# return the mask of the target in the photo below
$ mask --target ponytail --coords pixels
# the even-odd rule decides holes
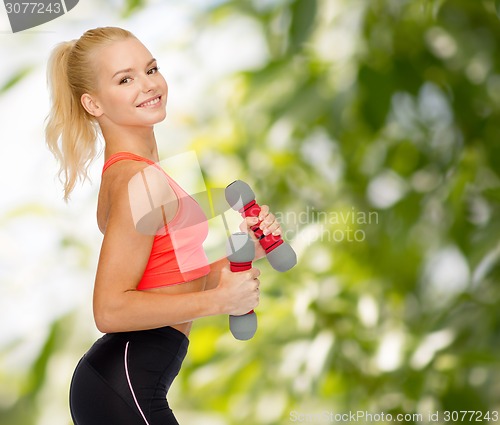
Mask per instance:
[[[60,164],[58,175],[64,187],[64,200],[67,201],[78,180],[84,180],[88,178],[88,168],[96,154],[96,144],[100,130],[96,119],[83,108],[80,99],[83,94],[94,92],[97,85],[95,78],[92,54],[96,49],[112,42],[135,36],[128,31],[120,28],[104,27],[87,31],[80,39],[60,43],[54,48],[48,61],[47,72],[47,81],[51,97],[51,107],[46,121],[45,134],[47,146]]]
[[[70,194],[79,178],[88,178],[87,171],[88,166],[95,155],[95,146],[97,135],[95,125],[87,115],[79,100],[75,98],[68,81],[68,56],[76,41],[60,43],[52,52],[48,65],[48,82],[51,92],[52,107],[49,114],[45,132],[47,145],[60,164],[58,176],[64,184],[64,200],[68,200]]]

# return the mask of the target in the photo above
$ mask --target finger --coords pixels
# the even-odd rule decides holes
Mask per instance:
[[[263,226],[267,226],[266,227],[271,224],[276,220],[275,216],[271,213],[269,213],[262,221],[260,225],[261,229]]]
[[[259,214],[259,220],[261,220],[261,221],[265,219],[269,213],[269,206],[265,205],[262,205],[260,206],[261,210]]]
[[[257,217],[247,217],[246,216],[245,221],[248,227],[251,227],[255,225],[259,222],[259,218]]]
[[[263,221],[261,223],[259,226],[260,230],[261,229],[265,234],[267,229],[276,221],[273,215],[272,214],[268,214],[270,215]],[[267,233],[269,233],[268,231]]]
[[[279,223],[275,221],[275,222],[268,226],[263,232],[265,234],[267,234],[271,233],[274,235],[282,234],[281,233],[281,228]]]
[[[253,268],[250,270],[251,274],[251,279],[256,279],[261,274],[260,270],[256,268]]]
[[[271,233],[275,236],[281,236],[282,234],[282,229],[281,227],[277,227],[279,228],[274,231]]]
[[[279,234],[281,233],[281,228],[280,223],[276,220],[274,220],[274,221],[261,227],[262,230],[265,235],[276,232]]]
[[[252,270],[245,271],[240,273],[246,273],[242,276],[244,276],[244,282],[252,282],[257,276],[253,270],[251,269]]]
[[[248,227],[250,227],[258,223],[259,223],[259,221],[258,217],[245,217],[242,223],[240,224],[245,225]]]
[[[249,230],[251,230],[251,227],[255,226],[259,221],[257,217],[247,217],[240,223],[239,227],[240,231],[247,233],[249,233]]]

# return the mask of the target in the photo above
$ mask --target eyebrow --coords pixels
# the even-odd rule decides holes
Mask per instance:
[[[112,79],[116,77],[117,75],[121,73],[125,73],[130,72],[134,70],[133,68],[129,68],[121,70],[120,70],[115,73],[112,77]],[[149,66],[156,61],[155,57],[154,59],[153,57],[146,65],[147,68]]]

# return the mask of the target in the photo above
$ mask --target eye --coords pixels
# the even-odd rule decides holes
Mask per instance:
[[[128,82],[128,81],[132,79],[130,77],[126,77],[122,79],[119,84],[124,84]]]
[[[150,69],[149,69],[147,73],[150,75],[154,74],[158,72],[160,68],[157,66],[154,67]]]

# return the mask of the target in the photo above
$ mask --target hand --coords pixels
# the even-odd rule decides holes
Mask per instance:
[[[261,210],[258,217],[246,217],[240,226],[240,230],[249,233],[250,236],[255,243],[255,256],[254,261],[264,257],[266,255],[265,251],[260,244],[253,231],[251,231],[251,227],[255,226],[260,220],[261,222],[259,226],[265,235],[271,234],[277,236],[282,234],[282,229],[280,223],[277,221],[275,216],[269,210],[269,206],[265,205],[261,205]]]
[[[260,270],[256,268],[252,268],[242,272],[231,272],[228,264],[221,269],[221,276],[219,284],[215,290],[219,292],[220,296],[221,308],[222,314],[239,315],[243,315],[254,309],[259,304],[260,292],[259,288],[260,282],[258,278],[260,274]]]

